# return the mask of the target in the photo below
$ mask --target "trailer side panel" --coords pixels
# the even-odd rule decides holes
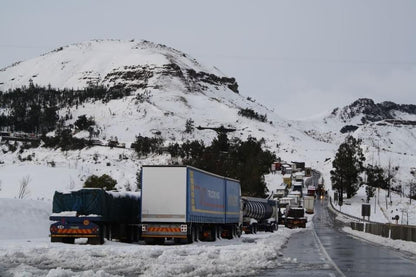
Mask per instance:
[[[188,167],[188,218],[187,216],[188,222],[201,223],[225,223],[225,182],[224,178],[195,168]]]

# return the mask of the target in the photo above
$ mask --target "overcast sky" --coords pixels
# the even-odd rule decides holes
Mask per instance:
[[[416,104],[416,0],[377,0],[371,1],[361,0],[277,1],[210,0],[206,1],[186,0],[152,0],[138,1],[75,0],[67,1],[45,0],[2,0],[0,12],[0,69],[14,62],[36,57],[60,46],[93,39],[144,39],[167,45],[189,54],[204,64],[216,66],[225,74],[237,78],[242,95],[251,97],[271,108],[286,118],[299,119],[329,111],[336,107],[346,105],[361,97],[367,97],[379,102],[388,100],[403,104]]]

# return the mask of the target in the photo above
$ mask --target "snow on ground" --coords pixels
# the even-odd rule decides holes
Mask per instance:
[[[279,173],[271,173],[273,174],[269,174],[265,175],[265,182],[266,182],[269,193],[276,192],[277,189],[284,189],[286,185],[284,184],[283,183],[283,176]]]
[[[361,218],[361,214],[362,204],[366,204],[366,197],[365,186],[361,186],[356,195],[350,199],[344,199],[344,204],[341,206],[338,205],[338,203],[334,203],[334,207],[338,210],[350,215]],[[376,202],[376,207],[374,210],[374,197],[370,201],[371,208],[370,215],[370,220],[372,221],[384,223],[389,223],[388,219],[383,212],[383,207]]]
[[[258,232],[252,235],[243,234],[241,238],[230,240],[219,240],[215,242],[200,242],[188,245],[166,245],[152,246],[141,243],[129,244],[112,241],[106,241],[104,245],[87,245],[85,240],[78,239],[74,245],[50,242],[49,233],[50,217],[52,205],[49,196],[52,191],[48,183],[42,186],[42,182],[37,182],[37,174],[46,174],[52,181],[62,174],[64,180],[61,188],[65,189],[68,182],[64,182],[72,172],[71,170],[64,171],[58,166],[60,162],[58,158],[56,167],[38,167],[35,171],[28,165],[18,167],[5,165],[1,168],[3,183],[3,192],[11,198],[0,198],[0,271],[0,276],[121,276],[129,275],[158,276],[243,276],[256,275],[261,271],[277,267],[283,261],[279,251],[291,235],[304,229],[289,229],[279,226],[279,230],[273,233]],[[9,179],[16,174],[30,172],[33,179],[31,188],[32,192],[31,198],[38,199],[45,194],[44,200],[12,199],[16,191],[9,186]],[[306,228],[312,228],[311,216]]]
[[[55,190],[70,190],[71,182],[75,182],[78,178],[77,170],[73,169],[38,165],[22,164],[18,165],[7,165],[0,168],[0,179],[2,182],[2,189],[0,192],[0,197],[14,198],[18,197],[20,185],[25,178],[28,178],[27,194],[26,198],[35,199],[46,199],[51,200]],[[80,187],[79,182],[76,182],[76,187]]]
[[[149,276],[229,276],[254,275],[262,270],[274,268],[280,263],[279,250],[291,234],[300,230],[290,230],[283,227],[273,233],[258,233],[254,235],[244,235],[240,238],[232,240],[221,240],[214,242],[200,242],[189,245],[174,245],[152,246],[137,244],[128,244],[106,241],[105,245],[95,246],[82,244],[69,245],[58,243],[50,243],[47,239],[28,241],[24,240],[18,241],[0,241],[0,265],[6,265],[6,271],[2,274],[7,275],[21,274],[28,271],[35,276],[88,276],[104,276],[127,275],[131,274]]]
[[[152,246],[140,244],[130,244],[108,241],[103,245],[94,246],[85,244],[84,240],[78,240],[74,245],[58,243],[50,243],[48,236],[49,223],[48,218],[50,207],[45,201],[39,201],[8,199],[0,199],[0,207],[2,211],[9,211],[0,215],[0,276],[112,276],[123,275],[164,276],[229,276],[254,275],[262,270],[274,268],[280,263],[279,250],[287,240],[290,235],[303,229],[291,230],[280,226],[279,230],[273,233],[260,232],[252,235],[243,234],[241,238],[230,240],[219,240],[215,242],[200,242],[189,245],[174,245]],[[311,228],[310,222],[307,228]],[[9,224],[16,226],[11,228]]]
[[[409,198],[401,197],[397,192],[391,192],[391,203],[386,190],[379,189],[375,192],[376,196],[371,198],[369,202],[371,206],[370,217],[370,221],[385,223],[396,223],[392,218],[399,214],[399,224],[416,225],[416,202],[414,199],[410,204]],[[344,204],[340,207],[338,203],[334,203],[334,208],[339,211],[356,217],[361,218],[362,203],[366,203],[365,185],[358,190],[357,194],[350,199],[344,199]]]
[[[49,216],[52,210],[52,206],[51,202],[46,201],[30,200],[14,199],[0,198],[0,245],[4,240],[19,239],[47,238],[49,234],[49,227],[51,223],[49,220]]]

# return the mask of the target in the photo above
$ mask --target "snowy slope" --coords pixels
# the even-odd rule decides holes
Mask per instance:
[[[117,180],[121,190],[128,185],[135,187],[135,175],[141,165],[151,163],[168,164],[172,161],[168,155],[143,157],[138,157],[129,147],[137,135],[162,137],[167,143],[198,139],[208,144],[218,135],[212,130],[194,130],[191,134],[185,133],[185,122],[192,118],[195,126],[228,127],[238,129],[229,135],[245,139],[249,136],[266,139],[265,146],[284,160],[291,161],[305,161],[307,165],[322,171],[328,184],[331,161],[339,145],[349,133],[364,140],[363,146],[368,162],[376,162],[386,167],[390,160],[393,166],[399,165],[397,176],[398,182],[407,182],[411,177],[410,168],[416,165],[416,126],[390,120],[397,119],[409,121],[416,120],[416,109],[411,105],[398,105],[390,102],[376,103],[369,99],[361,99],[342,108],[335,109],[331,114],[302,121],[287,121],[266,107],[239,93],[236,80],[226,76],[213,66],[202,65],[188,55],[166,46],[143,41],[95,40],[61,47],[47,54],[8,67],[0,70],[0,90],[4,91],[30,84],[66,88],[81,88],[92,85],[99,85],[107,87],[122,87],[133,92],[130,96],[104,103],[100,101],[88,102],[78,106],[67,107],[59,111],[60,116],[70,113],[73,117],[64,123],[71,124],[81,115],[93,116],[100,132],[98,139],[105,141],[116,136],[119,142],[126,144],[127,149],[93,147],[79,151],[63,151],[40,148],[25,150],[21,153],[4,153],[0,158],[1,197],[15,197],[20,180],[28,174],[31,178],[32,191],[29,197],[35,199],[42,198],[51,199],[54,189],[79,188],[88,175],[108,173]],[[261,122],[238,115],[240,109],[249,108],[262,115],[267,115],[267,122]],[[350,133],[340,131],[347,125],[355,126],[356,130]],[[19,157],[32,156],[32,161],[20,162]],[[87,132],[79,132],[76,137],[88,137]],[[141,102],[137,100],[137,95],[146,96]]]
[[[51,223],[49,220],[49,216],[51,212],[51,202],[46,201],[0,198],[0,210],[2,211],[0,214],[0,241],[14,239],[23,239],[44,238],[49,236],[49,227]]]
[[[67,120],[66,125],[72,124],[81,115],[93,116],[100,132],[98,139],[104,141],[114,137],[129,147],[137,135],[162,137],[166,143],[197,139],[209,144],[217,134],[211,130],[195,130],[192,134],[185,133],[185,122],[189,119],[193,120],[195,126],[217,127],[222,126],[238,129],[230,135],[245,139],[249,136],[260,138],[264,137],[268,148],[273,151],[279,146],[281,153],[289,159],[298,153],[302,159],[304,151],[302,144],[315,141],[305,135],[302,130],[297,130],[266,107],[237,93],[235,80],[225,76],[215,68],[204,66],[183,53],[168,47],[144,41],[92,41],[66,46],[36,58],[11,66],[0,71],[0,90],[5,90],[30,84],[45,86],[49,85],[59,88],[85,87],[92,84],[113,87],[122,87],[132,90],[132,95],[124,98],[103,103],[99,101],[84,103],[83,105],[68,107],[59,111],[61,118],[70,113],[73,119]],[[136,172],[143,163],[170,163],[167,157],[156,157],[143,160],[137,158],[131,149],[111,149],[100,147],[93,147],[80,151],[64,152],[42,148],[27,150],[22,153],[6,153],[0,159],[0,176],[5,188],[0,194],[10,197],[16,194],[16,186],[24,175],[32,175],[32,186],[39,186],[38,172],[49,172],[43,175],[45,184],[56,183],[55,188],[79,187],[88,175],[108,173],[118,180],[121,188],[127,183],[134,185]],[[267,115],[268,122],[261,122],[237,115],[240,109],[249,108],[262,115]],[[24,162],[30,169],[24,170],[14,169],[19,154],[23,157],[30,156],[34,157],[31,162]],[[52,185],[46,185],[36,193],[32,192],[31,197],[47,197],[44,192],[48,186],[49,199],[53,192]],[[143,102],[137,100],[136,95],[147,95]],[[80,132],[76,137],[88,137],[87,133]],[[53,168],[49,167],[52,161],[57,165]],[[4,174],[7,172],[15,172],[16,174]],[[120,159],[121,155],[129,159]],[[136,78],[129,78],[132,73]],[[62,173],[65,168],[69,171]]]
[[[116,81],[110,81],[108,74],[113,73],[117,70],[131,71],[124,68],[145,66],[159,68],[164,66],[173,62],[180,66],[200,71],[209,72],[218,75],[222,75],[217,69],[204,67],[191,58],[189,58],[183,53],[165,46],[145,41],[135,42],[137,41],[103,40],[94,40],[61,47],[43,55],[5,68],[0,71],[0,90],[4,91],[10,88],[18,88],[23,84],[28,85],[31,78],[34,83],[43,86],[50,85],[57,88],[82,88],[88,86],[90,81],[98,84],[105,83],[103,84],[114,85]]]

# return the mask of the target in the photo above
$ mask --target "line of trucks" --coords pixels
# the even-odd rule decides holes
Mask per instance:
[[[255,233],[259,231],[267,231],[272,232],[277,229],[279,218],[279,201],[275,200],[241,196],[240,183],[236,180],[217,175],[189,166],[143,166],[141,170],[141,192],[110,192],[99,189],[86,188],[66,193],[55,192],[53,200],[53,212],[49,219],[55,222],[50,226],[51,242],[74,243],[76,238],[87,238],[89,244],[103,244],[105,239],[111,240],[116,239],[123,242],[133,242],[141,240],[148,244],[162,244],[166,241],[172,241],[176,243],[191,243],[198,240],[205,241],[214,241],[218,238],[231,239],[243,233]]]
[[[278,187],[274,197],[279,198],[279,207],[283,211],[282,215],[279,219],[279,224],[283,224],[289,228],[294,228],[298,227],[302,228],[306,228],[307,219],[304,213],[310,214],[314,214],[314,204],[317,190],[314,185],[309,185],[304,193],[304,185],[305,187],[304,176],[311,177],[311,168],[305,168],[305,170],[297,170],[295,173],[285,174],[282,176],[283,181],[280,187]],[[286,173],[293,167],[286,165]],[[308,173],[306,169],[310,170]]]

